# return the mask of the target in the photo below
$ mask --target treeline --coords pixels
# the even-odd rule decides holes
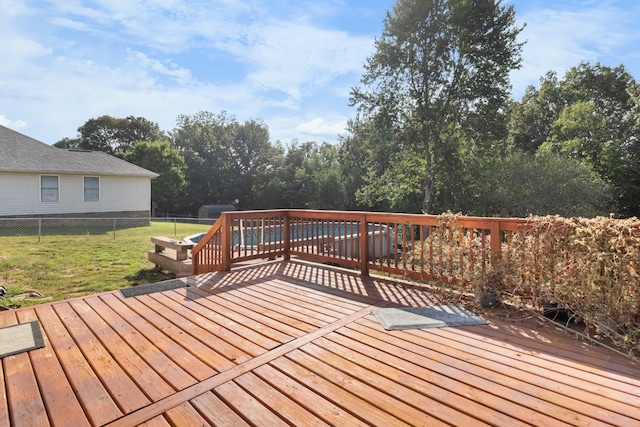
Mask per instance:
[[[152,181],[152,201],[156,215],[172,214],[195,215],[202,204],[237,204],[242,209],[297,208],[330,209],[351,209],[364,208],[348,195],[344,185],[346,171],[341,167],[340,156],[342,152],[338,145],[323,143],[293,141],[285,146],[279,141],[271,142],[267,125],[259,120],[238,121],[232,116],[224,112],[217,114],[203,111],[191,116],[184,115],[178,116],[176,128],[164,133],[157,124],[141,117],[117,118],[106,116],[90,119],[78,129],[78,137],[62,139],[54,145],[60,148],[77,148],[103,151],[158,173],[159,177]]]
[[[422,207],[424,159],[393,140],[398,136],[390,133],[386,139],[375,123],[354,120],[350,122],[350,131],[336,144],[293,141],[285,145],[279,141],[271,142],[267,125],[258,119],[240,122],[226,113],[200,112],[192,116],[180,116],[174,129],[165,133],[154,123],[142,117],[115,118],[106,116],[91,119],[79,128],[77,138],[65,138],[54,145],[59,147],[101,150],[161,174],[152,184],[152,196],[156,214],[195,215],[202,204],[237,204],[242,209],[295,208],[420,212]],[[450,143],[450,152],[442,154],[435,188],[432,212],[454,211],[471,215],[524,217],[532,214],[574,216],[615,215],[625,217],[640,215],[640,113],[637,83],[623,66],[612,68],[599,65],[579,64],[560,79],[552,71],[543,77],[539,87],[529,87],[521,100],[511,101],[505,113],[505,135],[485,151],[470,149],[471,144],[462,138]]]
[[[200,205],[237,203],[240,209],[299,208],[439,213],[449,211],[481,216],[525,217],[532,214],[592,217],[596,215],[636,216],[640,215],[640,88],[622,64],[614,68],[598,64],[581,63],[561,77],[551,71],[541,78],[538,87],[530,86],[520,101],[510,98],[509,72],[520,67],[522,44],[515,41],[522,28],[516,28],[514,8],[492,0],[472,2],[401,0],[386,17],[383,34],[376,40],[375,53],[367,60],[360,87],[352,88],[351,103],[358,111],[337,144],[293,141],[287,144],[270,140],[267,124],[259,120],[237,121],[231,114],[205,112],[179,116],[175,128],[165,133],[154,123],[142,117],[113,118],[108,115],[89,120],[79,128],[77,138],[65,138],[55,146],[103,150],[161,174],[152,184],[152,197],[156,213],[195,215]]]

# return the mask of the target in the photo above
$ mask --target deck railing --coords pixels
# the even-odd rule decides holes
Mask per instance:
[[[524,219],[453,217],[443,222],[444,216],[363,212],[296,210],[253,211],[225,212],[192,252],[194,274],[231,269],[233,264],[254,259],[295,256],[359,269],[364,276],[371,270],[401,275],[417,279],[455,282],[463,280],[473,272],[484,271],[488,265],[496,265],[500,260],[505,247],[509,246],[513,234],[526,231],[528,224]]]

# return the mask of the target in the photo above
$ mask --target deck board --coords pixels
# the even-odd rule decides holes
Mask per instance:
[[[249,427],[249,424],[243,419],[220,399],[211,392],[207,392],[191,400],[191,403],[195,409],[205,417],[207,418],[207,421],[218,427]]]
[[[46,334],[42,334],[46,346],[42,350],[31,354],[31,359],[44,404],[51,420],[55,420],[57,425],[67,425],[81,427],[90,425],[88,420],[60,364],[53,351]],[[31,322],[38,320],[34,310],[26,310],[18,313],[18,317],[21,323]]]
[[[212,339],[203,337],[207,343],[230,359],[240,363],[292,339],[290,336],[278,336],[279,342],[259,334],[264,328],[258,326],[254,331],[255,323],[240,324],[237,320],[222,316],[216,311],[204,305],[202,299],[194,301],[184,299],[178,300],[179,293],[175,292],[170,295],[159,295],[155,297],[159,302],[162,298],[165,304],[181,315],[203,328],[207,334],[216,338]]]
[[[98,339],[75,312],[70,305],[58,305],[58,315],[65,318],[68,331],[90,366],[93,372],[99,372],[101,377],[109,379],[102,383],[123,413],[127,413],[133,411],[149,404],[150,400],[144,395],[103,346]],[[91,357],[91,355],[98,355],[98,357]]]
[[[123,414],[108,391],[94,371],[77,344],[69,333],[64,322],[73,322],[78,317],[65,318],[60,313],[65,311],[68,306],[65,302],[51,306],[36,307],[36,312],[57,356],[72,387],[91,423],[95,425],[101,425],[119,417]]]
[[[83,301],[78,300],[70,302],[70,304],[96,336],[98,337],[107,350],[126,372],[128,375],[136,384],[151,400],[156,401],[165,397],[175,392],[175,389],[152,368],[138,353],[121,338],[113,328]]]
[[[505,318],[491,312],[478,312],[489,320],[489,324],[469,327],[385,331],[370,312],[373,307],[434,305],[441,301],[433,288],[379,277],[364,277],[347,270],[294,260],[259,264],[227,272],[210,273],[188,278],[189,287],[127,298],[112,292],[0,313],[0,327],[40,320],[46,347],[2,359],[0,375],[0,426],[87,425],[117,427],[140,425],[148,427],[176,425],[250,426],[352,426],[459,425],[535,426],[640,425],[640,370],[637,364],[617,352],[579,341],[543,320]]]

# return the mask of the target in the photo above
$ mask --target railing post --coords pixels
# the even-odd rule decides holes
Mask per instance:
[[[199,263],[200,253],[198,253],[194,257],[192,253],[192,275],[196,275],[200,274]]]
[[[367,218],[366,214],[362,214],[360,220],[360,224],[358,232],[360,244],[359,243],[360,265],[360,269],[363,276],[369,276],[368,261],[368,253],[369,239],[367,223]]]
[[[492,220],[490,226],[490,239],[491,259],[491,263],[492,267],[496,268],[499,264],[501,259],[501,252],[502,246],[500,220]]]
[[[231,238],[232,234],[229,229],[233,226],[233,220],[229,221],[229,216],[225,211],[221,215],[222,222],[221,233],[222,267],[222,271],[230,271],[231,267]]]
[[[290,236],[290,221],[289,212],[287,209],[284,213],[284,226],[283,230],[284,236],[284,252],[283,259],[288,261],[290,258]]]

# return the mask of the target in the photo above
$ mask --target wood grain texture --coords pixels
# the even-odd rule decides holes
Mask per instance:
[[[0,426],[45,426],[88,425],[114,427],[140,425],[148,427],[176,425],[231,426],[365,426],[448,425],[545,426],[640,425],[640,369],[636,363],[619,354],[577,340],[538,319],[518,321],[493,316],[485,326],[396,331],[385,331],[371,313],[371,308],[387,306],[422,306],[440,303],[434,289],[379,277],[363,277],[353,271],[294,260],[261,264],[189,278],[190,287],[124,299],[113,292],[0,313],[0,327],[40,320],[46,347],[2,359],[0,374]]]

